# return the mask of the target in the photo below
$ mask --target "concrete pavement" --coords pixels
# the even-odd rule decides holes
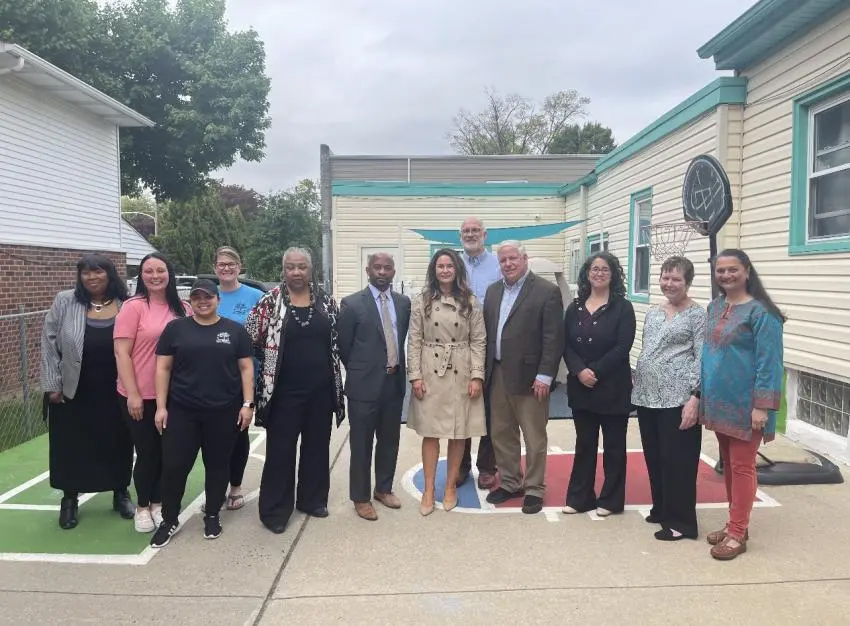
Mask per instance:
[[[295,515],[285,535],[273,536],[258,523],[255,498],[241,512],[223,513],[224,535],[216,541],[203,540],[201,519],[194,516],[149,564],[140,566],[0,562],[0,624],[174,623],[191,624],[514,624],[559,623],[640,624],[846,624],[850,619],[850,486],[846,485],[763,488],[781,506],[755,509],[748,553],[727,564],[712,560],[705,540],[664,543],[652,538],[653,528],[635,511],[599,521],[585,515],[556,517],[435,511],[429,518],[420,517],[416,499],[399,485],[403,508],[396,512],[377,505],[378,522],[357,519],[348,498],[347,424],[333,433],[330,517],[322,520]],[[404,426],[397,478],[419,463],[419,439]],[[550,422],[550,445],[572,450],[574,437],[571,421]],[[726,514],[722,509],[700,510],[701,535],[722,526]],[[800,458],[800,450],[782,438],[766,448],[774,459]],[[251,463],[245,483],[249,490],[259,484],[259,463]],[[704,453],[717,456],[712,433],[704,436]],[[635,426],[630,429],[629,448],[640,447]]]

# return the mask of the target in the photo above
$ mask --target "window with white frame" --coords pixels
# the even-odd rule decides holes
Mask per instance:
[[[594,254],[603,250],[607,252],[609,248],[608,233],[603,233],[600,246],[600,235],[592,235],[588,237],[588,254]]]
[[[846,93],[840,98],[810,109],[808,149],[808,202],[807,219],[809,240],[825,239],[850,236],[850,94]]]
[[[578,239],[573,239],[570,244],[570,277],[569,282],[572,284],[576,284],[578,280],[578,276],[580,268],[583,262],[583,257],[581,247],[581,241]]]
[[[632,257],[634,261],[633,265],[630,269],[632,293],[649,295],[650,251],[650,239],[647,227],[651,225],[652,203],[651,196],[640,198],[635,200],[632,219],[635,226],[633,230],[633,252]]]

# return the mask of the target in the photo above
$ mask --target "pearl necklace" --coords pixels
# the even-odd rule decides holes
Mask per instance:
[[[98,313],[102,312],[103,310],[113,302],[113,299],[108,299],[103,301],[103,302],[99,304],[92,302],[90,303],[95,312]]]

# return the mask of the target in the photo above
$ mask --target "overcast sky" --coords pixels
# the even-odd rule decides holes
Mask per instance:
[[[270,97],[272,124],[266,135],[266,157],[260,164],[240,162],[217,175],[229,183],[246,185],[262,193],[289,187],[303,177],[318,177],[319,145],[326,142],[336,154],[451,154],[446,137],[458,108],[479,109],[484,105],[484,87],[491,86],[503,93],[516,92],[536,100],[562,89],[575,89],[590,99],[589,118],[611,127],[619,144],[718,75],[711,61],[699,59],[695,50],[751,6],[755,0],[715,0],[698,4],[691,0],[339,0],[228,0],[228,16],[231,29],[255,28],[266,45],[267,71],[272,81]]]

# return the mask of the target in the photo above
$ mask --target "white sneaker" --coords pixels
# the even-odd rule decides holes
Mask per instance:
[[[151,507],[151,516],[153,520],[155,527],[157,528],[161,525],[163,521],[162,510],[162,506],[158,506],[154,507]]]
[[[136,532],[143,533],[149,533],[154,531],[157,527],[151,514],[150,510],[145,508],[146,509],[137,509],[134,516],[134,525]]]
[[[571,515],[576,514],[579,512],[578,511],[572,507],[568,506],[564,506],[562,509],[562,513],[565,514]]]

